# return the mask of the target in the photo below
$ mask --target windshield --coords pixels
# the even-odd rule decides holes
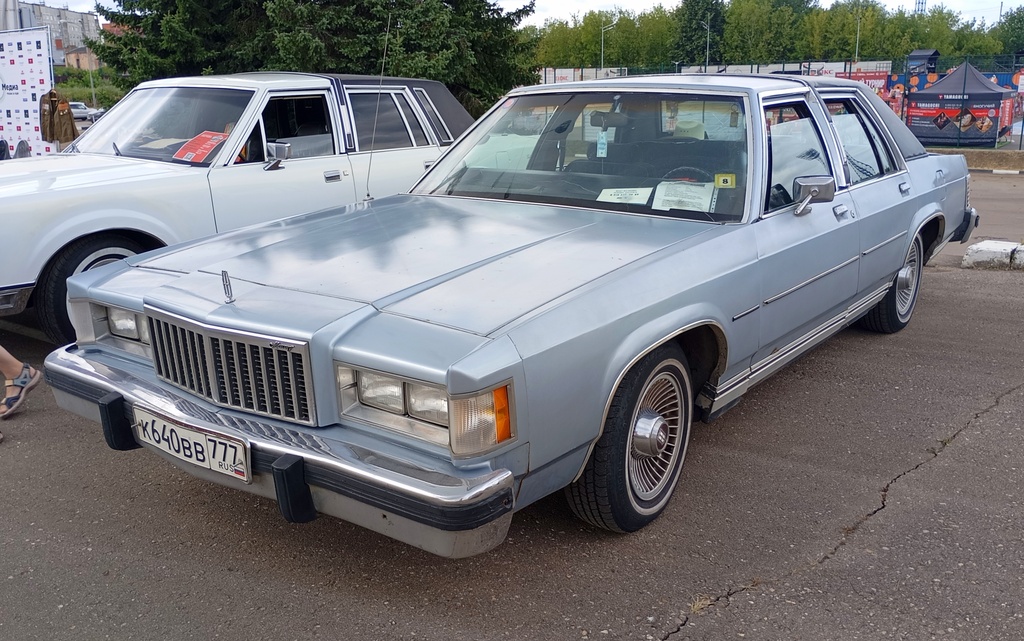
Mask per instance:
[[[689,93],[556,93],[507,98],[427,174],[413,192],[569,205],[715,222],[742,220],[747,184],[748,123],[743,97]]]
[[[233,127],[252,98],[253,91],[212,88],[157,88],[137,90],[124,98],[111,112],[83,133],[68,151],[122,156],[206,166],[212,162]]]

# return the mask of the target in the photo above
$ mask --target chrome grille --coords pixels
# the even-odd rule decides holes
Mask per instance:
[[[306,342],[236,332],[204,325],[147,309],[156,371],[161,379],[180,388],[201,396],[216,404],[262,415],[310,424],[315,420],[310,384],[308,346]]]

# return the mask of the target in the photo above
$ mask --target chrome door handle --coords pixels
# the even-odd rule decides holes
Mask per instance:
[[[324,172],[324,179],[326,183],[336,182],[341,180],[341,174],[340,170],[330,170]]]
[[[841,204],[833,207],[833,212],[837,221],[841,220],[847,216],[850,212],[848,208],[844,205]]]
[[[433,160],[428,160],[423,162],[424,170],[430,169],[433,165],[436,162]]]
[[[908,182],[904,182],[899,184],[899,189],[901,194],[905,196],[910,193],[910,186]]]

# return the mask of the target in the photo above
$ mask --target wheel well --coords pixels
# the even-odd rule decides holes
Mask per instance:
[[[699,395],[704,385],[710,380],[718,378],[724,370],[727,351],[725,342],[725,338],[720,329],[711,325],[703,325],[690,329],[673,339],[683,350],[687,358],[692,378],[694,398]]]
[[[67,249],[70,245],[83,239],[103,235],[109,235],[120,236],[136,242],[141,245],[147,250],[158,249],[166,244],[152,235],[135,230],[127,229],[104,229],[104,230],[71,239],[62,246],[49,258],[37,277],[37,283],[41,281],[43,277],[51,268],[57,257]],[[29,306],[34,305],[37,288],[35,288],[29,300]]]
[[[924,263],[928,262],[932,256],[941,235],[942,227],[942,217],[938,216],[927,222],[920,230],[919,234],[922,240],[922,244],[924,251]]]

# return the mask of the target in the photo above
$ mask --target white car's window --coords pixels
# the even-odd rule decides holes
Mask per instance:
[[[425,146],[429,144],[427,136],[422,125],[419,121],[405,95],[401,94],[394,94],[394,98],[400,107],[407,126],[412,133],[416,146]]]
[[[414,91],[419,100],[420,105],[424,110],[432,127],[442,144],[450,143],[454,139],[450,130],[447,125],[438,113],[434,104],[427,92],[421,88],[415,88]]]
[[[892,171],[894,167],[888,151],[879,136],[856,103],[848,99],[832,99],[825,102],[832,115],[834,126],[844,151],[849,169],[849,179],[852,184],[875,178]]]
[[[614,92],[578,94],[557,93],[510,98],[490,114],[417,185],[416,192],[571,205],[714,222],[733,222],[742,219],[747,181],[747,155],[748,119],[742,98],[684,94]]]
[[[260,163],[265,162],[266,158],[266,144],[262,129],[261,123],[257,122],[251,130],[249,134],[235,155],[232,164]]]
[[[99,119],[66,151],[124,156],[204,166],[209,165],[219,153],[227,134],[238,120],[251,99],[252,91],[204,87],[142,89],[131,93],[118,103],[112,116]]]
[[[795,182],[797,177],[832,175],[821,137],[805,103],[800,102],[766,107],[764,113],[765,124],[768,132],[769,181],[767,187],[765,210],[770,212],[794,204]]]
[[[289,143],[291,158],[301,158],[325,156],[336,154],[331,117],[326,96],[321,94],[309,96],[284,96],[271,98],[261,114],[268,142]]]
[[[348,95],[356,131],[359,151],[379,150],[414,147],[413,138],[410,132],[410,124],[403,115],[394,96],[401,96],[396,93],[387,91],[375,92],[353,92]],[[418,129],[417,141],[427,142],[418,120],[413,118],[411,123]]]

